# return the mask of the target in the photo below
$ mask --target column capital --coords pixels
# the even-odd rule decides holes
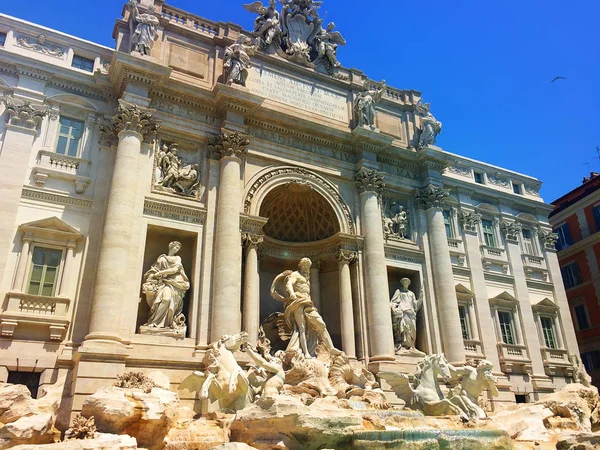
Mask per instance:
[[[415,207],[418,209],[422,209],[427,210],[431,208],[442,208],[446,202],[447,197],[449,196],[449,192],[441,187],[435,186],[431,184],[423,188],[417,190],[415,197]]]
[[[374,192],[380,195],[385,187],[385,180],[383,174],[374,169],[369,169],[363,166],[358,171],[355,176],[355,183],[360,193],[367,192]]]
[[[558,240],[559,236],[558,234],[551,231],[544,230],[540,230],[539,236],[543,246],[545,250],[556,251],[555,245]]]
[[[350,264],[355,261],[356,257],[357,257],[357,253],[353,251],[341,249],[340,249],[334,254],[333,258],[340,263],[345,264]]]
[[[519,242],[519,235],[522,229],[521,223],[515,222],[511,222],[505,221],[501,223],[501,229],[504,233],[506,241],[517,243]]]
[[[264,235],[256,234],[248,232],[243,232],[242,234],[241,232],[241,237],[242,245],[249,247],[251,246],[258,247],[264,242]]]
[[[153,114],[155,110],[139,106],[119,99],[119,104],[115,115],[112,120],[112,128],[117,136],[123,131],[129,131],[137,133],[141,135],[145,142],[152,143],[156,137],[156,133],[160,127],[158,121],[154,119]]]
[[[118,139],[114,129],[112,123],[107,122],[99,123],[99,129],[98,144],[102,147],[111,148],[118,144]]]
[[[43,119],[48,113],[48,107],[42,106],[32,106],[31,101],[24,101],[20,103],[16,103],[11,99],[5,97],[4,101],[6,105],[6,109],[8,121],[9,124],[18,127],[31,130],[38,130],[39,127]]]
[[[482,215],[474,212],[464,212],[464,210],[461,214],[461,223],[464,231],[475,232],[476,234],[478,225],[481,223]]]
[[[29,243],[32,242],[33,238],[33,234],[30,232],[24,232],[22,236],[21,240],[24,244],[25,242]]]
[[[236,131],[232,131],[222,128],[221,130],[221,134],[210,137],[208,144],[214,155],[219,159],[226,157],[232,157],[242,159],[247,155],[247,148],[250,143],[250,136],[246,134]]]

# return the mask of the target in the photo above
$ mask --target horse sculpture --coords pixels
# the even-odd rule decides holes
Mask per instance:
[[[219,407],[222,412],[235,412],[242,409],[253,401],[253,393],[246,373],[236,362],[233,352],[238,351],[242,345],[248,343],[248,335],[245,331],[234,335],[225,335],[211,345],[211,349],[207,353],[207,369],[203,372],[195,371],[180,384],[179,389],[199,392],[199,398],[203,400],[218,401]]]
[[[433,354],[427,356],[420,362],[414,375],[414,388],[411,384],[407,375],[391,372],[380,372],[379,376],[387,381],[398,397],[405,401],[406,405],[412,409],[420,410],[426,415],[434,416],[447,415],[459,415],[463,421],[468,421],[469,417],[464,411],[468,410],[459,397],[455,397],[452,401],[443,395],[437,378],[440,376],[444,382],[449,382],[455,369],[446,359],[443,354]]]

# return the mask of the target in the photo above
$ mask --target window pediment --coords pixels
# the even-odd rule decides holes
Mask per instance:
[[[455,287],[456,294],[459,302],[468,302],[472,301],[475,297],[475,293],[473,292],[462,284],[458,283]]]
[[[512,295],[506,291],[505,291],[494,297],[489,299],[490,304],[494,306],[507,308],[514,309],[518,306],[519,301]]]
[[[62,242],[77,241],[83,238],[83,234],[62,220],[56,217],[47,218],[27,223],[20,225],[19,229],[25,234],[33,236],[33,237]]]
[[[556,314],[560,309],[553,301],[548,298],[545,298],[533,305],[532,306],[533,311],[537,313]]]

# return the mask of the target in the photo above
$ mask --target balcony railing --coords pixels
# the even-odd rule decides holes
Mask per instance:
[[[572,374],[573,368],[568,356],[568,350],[564,349],[553,349],[546,347],[541,347],[542,356],[546,374],[553,377],[557,372],[561,372],[565,376],[571,376]]]
[[[500,356],[500,360],[503,372],[513,372],[514,366],[520,367],[523,372],[530,373],[532,369],[531,364],[531,360],[526,346],[518,344],[514,345],[502,343],[498,343],[498,348]]]
[[[480,247],[483,258],[500,261],[507,261],[505,250],[504,248],[490,247],[485,245],[481,245]]]
[[[21,292],[9,292],[5,301],[6,308],[0,314],[0,335],[8,337],[13,337],[15,330],[18,326],[28,326],[47,327],[49,330],[49,336],[50,340],[55,340],[62,341],[69,324],[68,312],[70,303],[70,299],[62,297],[54,297],[33,295]]]
[[[482,350],[482,346],[481,341],[475,340],[463,340],[464,344],[464,348],[467,355],[468,356],[481,356],[483,355]]]

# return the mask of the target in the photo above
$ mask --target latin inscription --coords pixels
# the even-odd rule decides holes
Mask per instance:
[[[312,84],[297,80],[261,67],[252,67],[246,85],[252,94],[258,95],[284,104],[305,110],[337,121],[348,122],[348,110],[346,97]]]

